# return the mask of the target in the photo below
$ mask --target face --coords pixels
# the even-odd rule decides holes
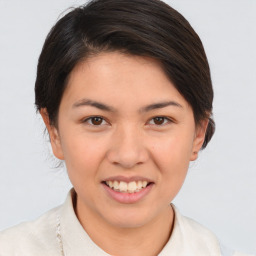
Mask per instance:
[[[59,108],[58,123],[58,129],[49,125],[46,115],[41,112],[50,134],[53,151],[56,157],[65,161],[70,179],[77,193],[77,214],[81,216],[85,214],[93,216],[94,220],[103,222],[118,227],[137,227],[145,225],[160,217],[169,210],[171,202],[180,189],[184,181],[190,161],[195,159],[204,139],[206,121],[197,127],[195,123],[192,109],[168,79],[158,62],[150,58],[125,55],[115,52],[101,54],[91,58],[77,65],[72,72]]]

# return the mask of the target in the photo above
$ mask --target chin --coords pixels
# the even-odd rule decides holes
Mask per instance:
[[[135,209],[131,210],[123,210],[123,209],[120,211],[113,211],[111,217],[112,218],[108,218],[108,223],[112,226],[113,226],[117,228],[138,228],[143,226],[150,222],[151,219],[153,219],[153,216],[149,216],[149,215],[145,213]]]
[[[144,218],[140,219],[133,219],[125,218],[127,219],[121,218],[123,219],[113,220],[110,224],[113,226],[117,228],[128,229],[134,229],[139,228],[143,226],[147,223]]]

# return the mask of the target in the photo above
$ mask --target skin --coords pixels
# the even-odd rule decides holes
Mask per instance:
[[[166,76],[158,62],[150,58],[126,55],[116,52],[102,53],[78,64],[71,73],[69,81],[60,104],[58,118],[58,128],[50,125],[46,109],[41,109],[41,114],[48,129],[54,154],[57,158],[65,160],[69,176],[77,194],[76,213],[81,224],[94,242],[111,255],[157,255],[164,246],[170,237],[174,218],[174,213],[170,204],[180,189],[185,179],[190,161],[195,160],[204,140],[207,123],[206,119],[196,126],[191,107]],[[119,203],[106,193],[102,182],[114,176],[119,176],[131,179],[136,176],[151,180],[153,184],[149,193],[136,203]],[[86,100],[95,101],[110,107],[111,111],[103,110],[95,106],[83,104]],[[160,102],[173,102],[168,106],[144,108]],[[104,119],[87,119],[93,116],[99,116]],[[159,119],[154,117],[165,117]]]

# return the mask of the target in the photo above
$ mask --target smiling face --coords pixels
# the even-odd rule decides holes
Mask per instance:
[[[146,225],[167,214],[170,210],[170,204],[182,186],[191,160],[195,160],[203,142],[205,130],[207,123],[203,122],[200,127],[196,129],[192,109],[166,76],[158,62],[150,58],[125,55],[117,52],[112,53],[102,53],[77,65],[72,72],[59,107],[58,120],[58,129],[50,125],[43,109],[41,112],[50,134],[54,154],[57,158],[65,160],[69,176],[77,194],[76,212],[80,219],[90,216],[90,222],[104,223],[116,227],[139,227]]]

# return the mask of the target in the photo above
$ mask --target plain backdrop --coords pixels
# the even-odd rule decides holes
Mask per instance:
[[[256,110],[255,106],[256,88],[256,0],[214,0],[171,0],[166,2],[183,14],[201,37],[209,60],[215,93],[214,106],[214,115],[217,129],[212,141],[196,162],[191,165],[188,176],[182,189],[174,202],[183,214],[196,220],[209,228],[228,246],[244,252],[256,252]],[[54,160],[50,153],[48,140],[44,133],[44,126],[40,117],[34,110],[34,86],[37,62],[45,37],[61,13],[69,7],[84,3],[84,1],[60,0],[22,0],[0,0],[0,207],[0,230],[26,220],[32,220],[51,208],[63,202],[71,185],[64,169],[56,169]]]

